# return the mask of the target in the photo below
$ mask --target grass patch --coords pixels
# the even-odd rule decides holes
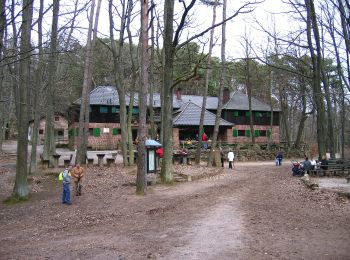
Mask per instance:
[[[8,205],[12,205],[25,202],[28,201],[28,196],[24,197],[21,197],[17,195],[13,195],[9,197],[5,200],[4,199],[4,204]]]

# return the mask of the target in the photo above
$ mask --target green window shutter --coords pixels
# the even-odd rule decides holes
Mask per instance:
[[[94,135],[95,137],[99,137],[100,135],[100,128],[95,128],[93,129]]]
[[[118,135],[118,129],[117,128],[113,128],[112,131],[112,135]]]
[[[246,130],[245,135],[246,133],[246,137],[250,137],[251,130],[250,132],[250,130]]]
[[[267,137],[270,137],[271,135],[271,130],[267,130]]]
[[[246,111],[245,114],[246,117],[249,117],[250,116],[250,112],[248,111]]]
[[[108,107],[106,106],[100,106],[100,113],[108,113]]]
[[[79,128],[76,128],[76,136],[79,136]]]
[[[270,112],[266,112],[265,116],[266,114],[266,117],[271,117],[271,113]]]
[[[237,129],[233,129],[233,135],[234,137],[238,137],[238,130]]]
[[[239,115],[238,111],[233,111],[233,116],[238,116]]]
[[[112,107],[112,113],[116,113],[117,111],[116,107]]]
[[[259,137],[259,130],[254,130],[254,135],[255,137]]]

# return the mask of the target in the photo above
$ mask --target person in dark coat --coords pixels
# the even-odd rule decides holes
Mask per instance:
[[[283,155],[281,151],[279,151],[276,156],[276,166],[281,166],[282,165]]]

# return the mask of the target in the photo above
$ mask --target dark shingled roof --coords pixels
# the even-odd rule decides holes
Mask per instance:
[[[199,126],[200,123],[201,107],[196,104],[192,102],[187,102],[176,112],[173,121],[174,126],[184,125],[191,126]],[[204,119],[204,125],[207,126],[213,126],[215,125],[215,121],[216,115],[206,110],[205,112]],[[223,119],[220,119],[220,126],[225,126],[230,127],[235,125]]]
[[[112,86],[99,86],[90,92],[90,105],[110,105],[119,106],[119,100],[118,93],[116,87]],[[249,110],[248,101],[248,96],[238,91],[231,95],[230,99],[225,105],[224,103],[223,109],[234,110]],[[189,102],[193,103],[202,108],[203,101],[203,97],[194,95],[181,95],[181,100],[177,99],[176,95],[173,95],[173,109],[179,109],[185,104]],[[270,106],[252,97],[252,111],[270,111]],[[211,110],[216,110],[218,105],[218,97],[207,97],[206,109]],[[161,108],[160,97],[160,93],[153,93],[153,107],[157,108]],[[138,106],[138,93],[135,93],[134,102],[134,106]],[[128,105],[130,101],[130,97],[129,94],[126,94],[126,104]],[[73,103],[80,104],[82,98],[80,98]],[[274,109],[274,111],[279,111],[278,109]],[[149,97],[146,101],[149,102]]]
[[[234,110],[249,110],[249,103],[248,96],[240,91],[236,91],[231,95],[230,99],[227,103],[223,105],[223,109]],[[271,107],[268,105],[252,97],[252,110],[255,111],[270,111]],[[280,111],[275,109],[274,109],[274,111]]]

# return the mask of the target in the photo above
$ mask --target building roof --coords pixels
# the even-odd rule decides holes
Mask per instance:
[[[227,103],[223,105],[223,109],[232,110],[249,110],[249,101],[248,96],[240,91],[236,91],[231,95],[229,100]],[[272,109],[269,105],[262,102],[252,97],[251,102],[252,100],[252,110],[255,111],[269,111]],[[275,109],[274,109],[274,111],[280,111]]]
[[[191,126],[199,126],[200,123],[201,107],[196,104],[192,102],[187,102],[176,112],[174,117],[173,120],[173,125],[176,126],[182,125]],[[215,121],[216,115],[209,111],[205,110],[204,121],[204,125],[207,126],[213,126],[215,125]],[[235,124],[233,124],[223,119],[220,119],[220,126],[224,126],[231,127]]]
[[[90,92],[90,105],[110,105],[119,106],[119,98],[118,93],[116,87],[112,86],[99,86]],[[223,109],[234,110],[249,110],[248,96],[239,91],[237,91],[231,94],[230,99],[227,103],[223,105]],[[173,95],[173,109],[179,109],[185,104],[190,102],[197,105],[197,106],[202,107],[203,101],[203,97],[195,95],[181,95],[181,99],[177,99],[176,95]],[[269,111],[271,110],[270,106],[252,97],[252,111]],[[208,96],[206,103],[206,110],[216,110],[218,106],[218,97]],[[153,93],[153,107],[160,108],[161,106],[160,93]],[[138,107],[138,93],[135,93],[133,105]],[[130,101],[130,95],[126,93],[126,104],[129,105]],[[81,97],[73,103],[78,104],[82,103],[81,102]],[[146,102],[149,103],[149,97]],[[278,109],[274,109],[274,111],[279,111]]]

